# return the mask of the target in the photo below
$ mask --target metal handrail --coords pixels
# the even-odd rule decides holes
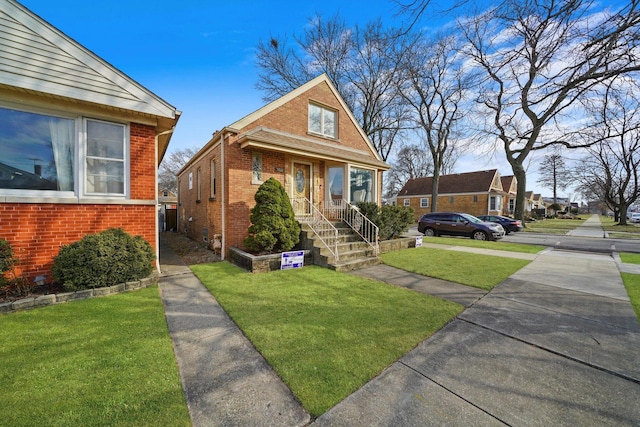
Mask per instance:
[[[379,233],[379,228],[363,214],[359,210],[357,207],[342,199],[330,201],[329,207],[325,207],[326,214],[333,218],[338,218],[342,220],[348,225],[367,243],[373,248],[375,257],[379,255],[379,243],[378,239]]]
[[[338,231],[334,225],[328,220],[322,212],[307,199],[303,197],[301,198],[291,198],[291,203],[297,220],[302,223],[308,224],[311,229],[318,237],[322,243],[329,251],[333,255],[336,262],[339,260],[338,245]],[[329,243],[332,240],[333,244]]]

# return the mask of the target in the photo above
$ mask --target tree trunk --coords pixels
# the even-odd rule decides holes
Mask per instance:
[[[525,226],[525,213],[526,177],[526,173],[524,167],[518,163],[514,162],[511,163],[513,172],[517,182],[517,191],[515,208],[514,213],[514,218],[522,221],[523,226]]]
[[[438,170],[436,169],[434,172],[432,182],[432,191],[431,196],[432,194],[431,212],[436,212],[438,211],[437,206],[438,190],[439,186],[439,181],[440,175]]]

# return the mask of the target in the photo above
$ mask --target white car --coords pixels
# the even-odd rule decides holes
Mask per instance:
[[[640,223],[640,212],[633,212],[630,217],[630,221],[633,223]]]

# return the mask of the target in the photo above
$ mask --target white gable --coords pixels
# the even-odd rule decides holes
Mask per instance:
[[[55,95],[163,117],[176,118],[176,109],[65,35],[13,0],[0,0],[0,83],[16,87]]]

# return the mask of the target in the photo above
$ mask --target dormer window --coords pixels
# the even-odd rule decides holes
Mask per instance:
[[[314,104],[309,103],[309,132],[331,138],[337,138],[337,111],[333,110]]]

